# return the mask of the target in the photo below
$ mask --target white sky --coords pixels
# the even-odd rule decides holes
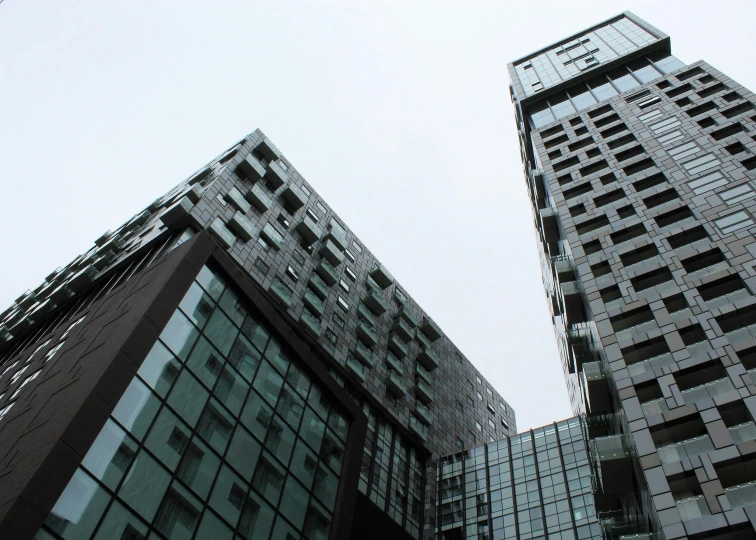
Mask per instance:
[[[0,223],[0,305],[3,309],[25,290],[36,287],[50,271],[76,257],[107,229],[113,229],[247,133],[260,127],[516,410],[520,431],[571,416],[543,289],[509,97],[506,63],[627,9],[671,35],[673,52],[686,63],[704,59],[749,88],[756,88],[756,77],[749,56],[754,49],[754,2],[674,2],[394,2],[370,3],[185,1],[76,1],[6,0],[0,3],[0,157],[4,219]]]

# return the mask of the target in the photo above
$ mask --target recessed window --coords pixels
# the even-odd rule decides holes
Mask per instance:
[[[340,308],[341,307],[344,311],[348,311],[349,307],[348,303],[340,296],[339,295],[337,302]]]
[[[457,448],[462,449],[464,448],[464,444],[462,440],[458,438],[456,438],[455,443]]]
[[[342,281],[341,279],[339,284],[341,288],[347,292],[349,292],[350,288],[348,284],[343,280]]]
[[[476,375],[476,380],[479,385],[482,384],[482,380],[481,377],[477,376]]]
[[[315,222],[318,222],[319,220],[318,216],[311,210],[313,209],[308,208],[306,211],[306,215]]]
[[[308,197],[311,195],[311,191],[307,186],[303,185],[301,187],[302,192]]]
[[[286,275],[294,281],[298,281],[299,277],[297,272],[290,266],[288,266],[286,271]]]
[[[475,424],[475,426],[478,431],[482,431],[482,427],[480,423],[476,421]]]
[[[292,259],[293,257],[294,261],[301,265],[303,265],[305,261],[305,258],[299,250],[295,250],[292,254]]]
[[[316,205],[318,209],[319,210],[325,214],[329,213],[328,212],[327,208],[319,201],[316,204]]]
[[[487,394],[491,397],[493,397],[493,394],[491,389],[490,388],[486,388],[486,390]]]
[[[351,262],[355,262],[356,261],[355,257],[349,250],[345,250],[345,252],[344,252],[346,256]]]
[[[282,225],[287,228],[291,225],[287,217],[282,213],[280,213],[277,218],[277,221]]]
[[[483,396],[480,392],[476,392],[477,397],[479,401],[483,401]]]
[[[362,247],[358,245],[355,241],[352,241],[352,245],[356,252],[358,253],[362,253]]]
[[[271,247],[263,238],[258,238],[257,241],[258,245],[265,251],[270,251]]]
[[[227,202],[223,196],[219,194],[219,195],[216,196],[216,198],[223,207],[227,206]]]
[[[258,257],[255,262],[255,267],[262,273],[266,275],[269,269],[269,265],[267,265],[261,257]]]
[[[335,325],[339,328],[344,329],[345,327],[345,322],[343,318],[337,314],[334,314],[332,318],[333,321]]]
[[[345,272],[345,273],[350,280],[355,281],[356,281],[356,276],[354,272],[348,267],[346,267]]]
[[[495,426],[494,422],[490,419],[488,419],[488,423],[491,428],[495,430]]]
[[[334,345],[337,343],[338,338],[336,333],[335,333],[329,328],[330,329],[326,329],[325,336],[328,341]]]

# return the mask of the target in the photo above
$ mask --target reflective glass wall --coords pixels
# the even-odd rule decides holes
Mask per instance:
[[[199,274],[106,423],[37,535],[38,539],[233,539],[323,539],[328,538],[349,427],[347,419],[321,392],[320,388],[287,355],[279,341],[270,335],[269,328],[248,311],[232,288],[218,275],[205,266]]]
[[[444,540],[474,539],[478,540],[525,539],[545,538],[563,540],[603,538],[596,514],[591,486],[591,473],[582,421],[579,417],[560,422],[443,458],[439,461],[438,478],[438,536]]]

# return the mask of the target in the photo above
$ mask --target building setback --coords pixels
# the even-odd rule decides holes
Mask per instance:
[[[0,315],[0,529],[3,537],[52,539],[117,538],[424,538],[435,534],[436,458],[516,433],[514,411],[260,131],[255,131],[114,231],[102,235],[91,250],[50,274],[41,286],[22,295]]]
[[[753,93],[703,61],[686,65],[671,55],[670,37],[630,13],[624,13],[508,65],[524,172],[536,230],[543,277],[573,411],[584,416],[594,474],[595,505],[605,537],[682,538],[753,538],[756,521],[756,348],[756,240],[754,172],[756,168],[756,119]]]

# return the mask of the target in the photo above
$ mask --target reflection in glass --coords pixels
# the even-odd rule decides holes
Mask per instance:
[[[540,105],[534,106],[530,114],[531,120],[535,129],[539,129],[543,126],[547,125],[555,120],[554,116],[546,103]]]
[[[112,416],[128,430],[133,435],[140,440],[143,438],[160,405],[159,401],[144,383],[135,378],[126,390],[116,406]]]
[[[620,92],[624,92],[633,88],[637,87],[639,84],[637,80],[623,68],[623,69],[617,71],[609,74],[609,78],[610,78],[615,86]]]
[[[261,444],[255,439],[241,426],[237,426],[235,433],[233,437],[225,460],[247,481],[251,481],[261,450]]]
[[[588,85],[591,89],[594,95],[599,102],[618,94],[616,90],[607,80],[605,76],[602,75],[593,80],[589,81]]]
[[[88,539],[98,522],[110,498],[106,492],[98,486],[96,482],[79,468],[75,473],[53,508],[45,523],[49,527],[67,540]]]
[[[200,337],[186,364],[202,383],[211,389],[216,381],[220,373],[224,363],[222,355],[204,337]]]
[[[183,459],[176,473],[178,477],[192,488],[201,498],[206,499],[216,473],[220,465],[220,459],[203,443],[195,437],[191,442],[185,451]]]
[[[190,430],[167,407],[163,407],[154,424],[146,441],[146,445],[171,471],[175,470],[191,436]]]
[[[549,101],[553,113],[557,120],[574,113],[575,109],[569,100],[566,94],[562,93],[557,96],[550,98]]]
[[[237,326],[241,326],[247,314],[246,310],[241,303],[237,295],[229,287],[225,292],[221,298],[219,305]]]
[[[208,398],[209,394],[187,370],[183,370],[168,399],[169,405],[176,410],[183,420],[188,423],[192,428],[195,425]]]
[[[170,474],[142,449],[138,455],[119,490],[119,497],[125,501],[129,506],[146,520],[151,521],[154,516],[170,482]]]
[[[189,353],[194,342],[197,338],[198,332],[196,328],[180,311],[176,311],[169,321],[162,333],[161,332],[160,338],[180,359],[185,360]]]
[[[210,270],[205,265],[202,269],[196,279],[213,299],[217,301],[220,297],[225,287],[224,282]]]
[[[285,471],[265,452],[258,462],[252,482],[252,486],[268,500],[272,505],[277,505],[282,490]],[[290,496],[287,491],[287,498]]]
[[[285,490],[287,496],[283,498],[279,507],[280,512],[286,517],[299,529],[303,526],[304,520],[304,514],[303,509],[307,507],[308,499],[308,494],[304,487],[292,476],[287,479]]]
[[[251,492],[246,498],[239,523],[238,529],[247,539],[252,540],[259,538],[266,538],[270,531],[274,516],[273,511],[265,501],[258,497],[255,493]],[[274,535],[273,538],[279,538]]]
[[[228,317],[220,310],[215,310],[203,332],[208,338],[220,351],[224,356],[228,355],[237,335],[238,331]]]
[[[199,421],[197,427],[197,431],[218,453],[223,454],[228,443],[233,429],[234,422],[233,418],[221,407],[215,399],[211,399],[205,408]]]
[[[227,540],[232,540],[233,536],[233,531],[225,524],[215,514],[208,510],[206,510],[202,519],[196,538],[198,539]]]
[[[181,302],[180,307],[185,314],[201,329],[202,329],[213,311],[214,307],[214,303],[210,296],[206,294],[200,286],[195,282],[191,286]]]
[[[228,356],[228,362],[238,370],[247,381],[252,381],[262,356],[260,352],[255,348],[251,344],[243,335],[239,334]]]
[[[164,398],[168,391],[175,380],[181,367],[180,363],[166,347],[159,341],[157,341],[144,361],[138,372],[139,376],[152,388],[161,396]]]
[[[585,85],[578,85],[577,87],[569,91],[569,94],[575,107],[579,110],[583,110],[597,103],[595,99]]]
[[[148,532],[148,528],[137,516],[132,513],[124,506],[117,501],[114,501],[105,518],[99,527],[95,540],[132,539],[137,539],[146,538]]]
[[[172,540],[190,540],[199,521],[199,517],[203,506],[201,502],[192,495],[182,486],[178,483],[174,482],[164,498],[155,520],[155,527]]]
[[[112,420],[108,420],[88,451],[82,463],[84,467],[111,489],[115,489],[128,468],[137,450],[137,444],[120,428]]]

